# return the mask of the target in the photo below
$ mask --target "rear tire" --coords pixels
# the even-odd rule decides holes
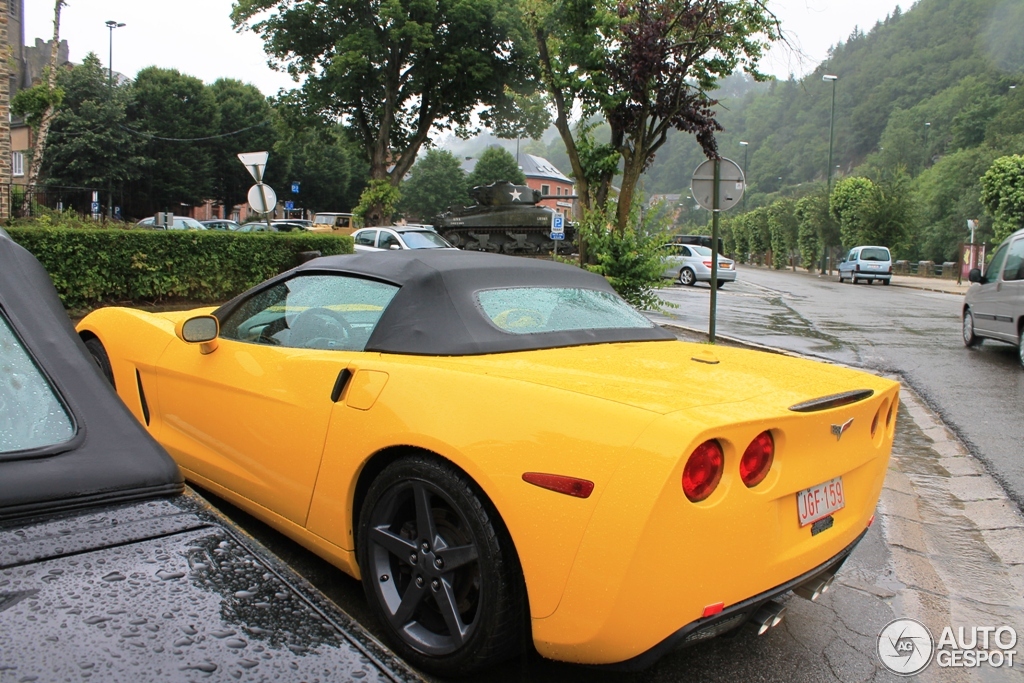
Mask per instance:
[[[358,560],[370,609],[382,625],[397,653],[415,666],[441,676],[463,676],[521,654],[526,632],[525,592],[521,572],[512,542],[499,517],[470,478],[448,463],[421,455],[399,459],[384,469],[372,483],[361,509],[357,538]]]
[[[1024,366],[1024,329],[1018,336],[1018,358],[1022,366]]]
[[[99,368],[102,374],[112,387],[116,390],[115,382],[109,357],[102,342],[98,338],[92,337],[85,340],[84,341],[86,347]]]
[[[694,286],[696,282],[695,272],[689,268],[682,268],[679,274],[679,278],[680,284],[687,286]]]
[[[717,289],[722,289],[725,285],[725,281],[722,280],[718,280],[717,283]]]
[[[969,348],[978,346],[983,339],[977,336],[974,330],[974,324],[973,315],[969,308],[964,311],[962,325],[962,339],[965,346]],[[1020,343],[1018,347],[1020,351]]]

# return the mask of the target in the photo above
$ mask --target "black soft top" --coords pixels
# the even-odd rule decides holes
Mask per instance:
[[[616,342],[672,340],[676,338],[661,327],[589,329],[523,334],[507,333],[494,326],[479,308],[475,294],[481,290],[526,287],[574,288],[616,293],[603,277],[573,266],[536,259],[452,250],[404,250],[378,253],[367,252],[314,259],[265,283],[227,303],[213,313],[222,321],[252,294],[302,273],[339,273],[372,279],[397,285],[401,288],[383,313],[364,350],[387,353],[448,356],[475,355]]]
[[[75,435],[66,443],[44,448],[0,454],[0,519],[39,512],[117,502],[182,492],[184,483],[176,464],[139,424],[106,382],[70,322],[49,277],[38,261],[0,228],[0,311],[62,400],[76,427]]]

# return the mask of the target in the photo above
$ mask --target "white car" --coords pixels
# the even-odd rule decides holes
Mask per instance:
[[[416,249],[456,249],[449,242],[432,230],[419,227],[397,226],[389,227],[376,227],[360,229],[353,234],[354,244],[354,250],[358,252]]]
[[[711,283],[712,252],[710,248],[697,245],[668,244],[661,246],[664,253],[665,268],[661,277],[676,279],[680,284],[692,286],[698,281]],[[735,281],[737,275],[734,261],[718,254],[718,288],[722,288],[726,282]]]

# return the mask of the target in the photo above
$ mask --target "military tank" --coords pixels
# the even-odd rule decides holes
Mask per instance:
[[[463,249],[522,255],[549,253],[555,249],[555,241],[550,237],[553,218],[557,215],[552,209],[536,205],[544,198],[541,192],[524,185],[516,185],[507,181],[500,181],[489,185],[474,187],[469,193],[475,203],[467,207],[453,207],[433,219],[436,231],[454,245]],[[570,253],[575,247],[575,227],[571,224],[565,224],[565,237],[557,247],[560,252]]]

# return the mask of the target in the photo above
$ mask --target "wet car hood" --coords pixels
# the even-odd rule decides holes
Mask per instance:
[[[0,525],[0,679],[49,681],[82,679],[86,673],[101,681],[191,680],[211,675],[220,680],[261,681],[361,680],[386,681],[420,680],[417,675],[271,555],[233,529],[192,492],[180,496],[12,524]]]

